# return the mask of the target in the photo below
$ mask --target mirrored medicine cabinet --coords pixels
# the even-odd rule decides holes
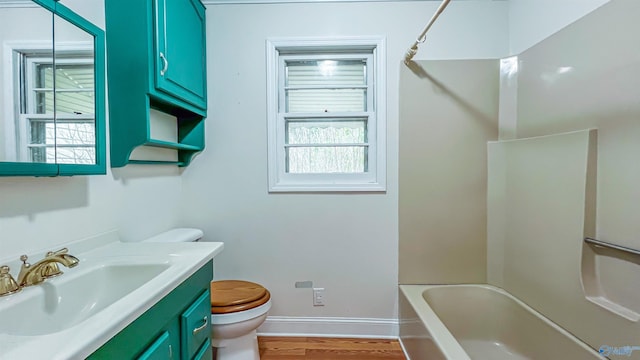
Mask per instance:
[[[0,5],[0,82],[2,86],[0,100],[0,176],[44,176],[106,174],[104,55],[104,31],[55,0],[33,0],[24,6],[13,7]]]

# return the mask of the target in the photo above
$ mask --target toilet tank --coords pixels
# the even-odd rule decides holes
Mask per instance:
[[[164,232],[160,233],[154,236],[147,239],[143,240],[143,242],[195,242],[200,240],[203,236],[203,231],[199,229],[191,228],[177,228]]]

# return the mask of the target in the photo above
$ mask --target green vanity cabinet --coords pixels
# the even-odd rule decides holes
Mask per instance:
[[[185,166],[189,164],[193,155],[204,149],[204,121],[207,113],[205,9],[200,0],[110,0],[105,2],[107,57],[107,72],[109,91],[109,109],[111,156],[111,167],[121,167],[131,163],[143,164],[169,163]],[[159,160],[152,158],[131,158],[132,151],[140,146],[177,150],[177,160]],[[153,128],[152,114],[156,110],[172,119],[162,126],[172,128],[172,138],[159,137]]]
[[[212,352],[210,338],[211,331],[210,324],[210,295],[209,288],[213,275],[213,266],[211,260],[171,292],[92,354],[88,359],[112,359],[179,360],[189,360],[212,359]]]

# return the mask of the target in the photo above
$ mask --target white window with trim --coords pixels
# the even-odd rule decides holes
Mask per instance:
[[[268,91],[268,150],[269,192],[371,191],[386,191],[386,125],[384,55],[384,38],[370,38],[314,39],[272,39],[267,41]]]

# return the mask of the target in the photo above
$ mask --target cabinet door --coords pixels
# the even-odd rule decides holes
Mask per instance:
[[[201,348],[195,356],[194,356],[193,360],[211,360],[213,357],[213,352],[211,343],[208,339],[205,344],[203,344]]]
[[[205,9],[200,0],[153,0],[155,28],[154,38],[155,42],[155,85],[158,90],[190,103],[202,109],[206,109],[206,74]]]
[[[178,358],[177,349],[178,349],[177,342],[177,337],[172,335],[167,331],[165,331],[148,347],[142,355],[137,358],[137,360],[169,360]]]

